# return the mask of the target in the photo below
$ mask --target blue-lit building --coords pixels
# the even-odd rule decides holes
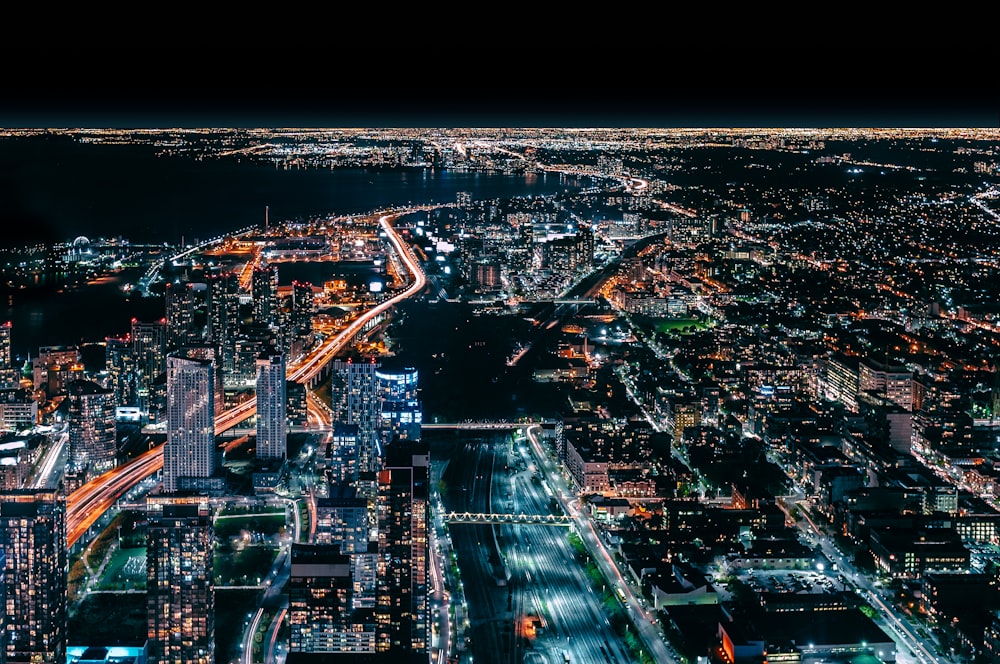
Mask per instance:
[[[418,370],[409,366],[396,370],[389,368],[381,368],[375,372],[378,392],[381,400],[380,409],[381,422],[380,427],[382,440],[387,446],[394,440],[419,440],[421,435],[422,415],[422,404],[419,398]]]
[[[146,644],[139,646],[71,646],[67,648],[66,664],[148,664],[148,652]]]

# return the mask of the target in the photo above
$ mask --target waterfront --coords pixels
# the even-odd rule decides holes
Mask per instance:
[[[155,145],[83,144],[65,135],[0,139],[0,194],[6,202],[0,212],[1,246],[11,247],[30,241],[64,243],[77,237],[121,237],[133,243],[187,244],[255,225],[263,229],[266,217],[270,224],[371,211],[399,205],[455,201],[459,192],[468,192],[473,200],[549,195],[564,191],[569,185],[557,175],[468,172],[444,169],[278,168],[271,164],[244,160],[195,159],[187,156],[156,156]],[[126,274],[75,290],[8,293],[2,318],[12,322],[12,358],[20,365],[42,346],[94,343],[129,331],[131,319],[156,320],[164,314],[162,298],[126,298],[119,286],[131,278]],[[326,266],[285,264],[278,270],[281,283],[315,274],[317,284]]]

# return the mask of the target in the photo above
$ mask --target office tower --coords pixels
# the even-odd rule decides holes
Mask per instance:
[[[274,264],[262,264],[253,270],[251,278],[251,288],[253,304],[253,319],[256,323],[266,326],[277,324],[278,296],[278,266]]]
[[[235,370],[235,346],[242,322],[240,315],[240,287],[238,274],[228,271],[210,274],[207,280],[209,290],[208,297],[208,331],[210,342],[216,347],[216,355],[224,384],[230,384],[230,377]]]
[[[66,599],[68,570],[65,527],[66,505],[62,490],[23,490],[0,492],[0,551],[5,552],[4,583],[6,626],[6,657],[8,662],[64,662],[66,650],[66,628],[67,614]]]
[[[334,422],[356,425],[358,429],[358,472],[378,471],[381,453],[381,443],[379,439],[380,415],[380,398],[376,373],[379,367],[373,357],[370,362],[360,362],[335,360],[332,364],[331,375],[331,397]]]
[[[204,341],[208,292],[208,284],[184,281],[168,283],[165,288],[165,304],[167,331],[167,352],[173,351]]]
[[[114,468],[117,462],[117,443],[116,434],[114,393],[89,380],[74,380],[67,384],[67,392],[69,404],[68,413],[69,470],[76,472],[84,471],[92,477]]]
[[[284,356],[280,352],[262,355],[256,362],[257,371],[256,386],[256,455],[259,460],[272,459],[284,460],[287,455],[287,426],[286,369]]]
[[[12,363],[11,348],[11,340],[12,324],[10,320],[0,325],[0,388],[15,387],[19,384],[17,373]]]
[[[419,399],[418,388],[418,371],[410,366],[397,369],[383,367],[376,372],[377,386],[380,397],[380,434],[383,445],[389,445],[394,439],[413,440],[420,438],[422,421],[422,405]]]
[[[377,636],[377,651],[404,654],[427,654],[429,641],[428,592],[429,453],[426,443],[419,441],[400,441],[387,448],[385,462],[378,476],[378,563],[376,608]]]
[[[210,664],[214,661],[215,613],[213,577],[214,573],[213,532],[210,507],[205,497],[151,497],[147,499],[147,634],[149,645],[150,661],[162,664]]]
[[[165,318],[154,322],[143,322],[133,319],[131,331],[132,353],[135,370],[135,403],[148,421],[155,421],[159,416],[164,405],[156,403],[154,384],[159,376],[166,370],[166,355],[167,343]]]
[[[354,606],[351,556],[340,552],[336,545],[294,543],[291,552],[291,571],[288,583],[289,603],[288,611],[290,632],[289,653],[372,653],[376,651],[376,630],[372,608],[359,608]]]
[[[134,382],[135,366],[133,358],[131,336],[127,335],[123,337],[106,337],[105,342],[105,364],[107,375],[105,386],[113,392],[116,407],[135,406]]]
[[[164,491],[170,493],[193,488],[200,483],[196,480],[210,478],[214,475],[216,467],[214,390],[215,371],[212,361],[180,355],[170,355],[167,359],[167,438],[164,449],[163,484]]]

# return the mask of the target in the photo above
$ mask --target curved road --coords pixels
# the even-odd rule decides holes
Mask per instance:
[[[67,497],[67,548],[72,547],[103,514],[123,495],[137,483],[162,469],[163,463],[163,443],[142,455],[88,482]],[[288,370],[288,379],[306,383],[320,373],[370,320],[390,309],[396,304],[421,292],[426,287],[426,276],[413,252],[394,229],[391,223],[406,212],[381,215],[378,220],[390,242],[412,274],[413,282],[407,289],[363,313],[346,328],[320,345]],[[256,399],[252,398],[216,417],[216,435],[256,414]]]

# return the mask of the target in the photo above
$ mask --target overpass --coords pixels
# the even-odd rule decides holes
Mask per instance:
[[[464,523],[471,524],[499,525],[506,524],[556,526],[568,527],[573,525],[573,519],[567,515],[536,515],[514,514],[480,513],[462,513],[450,512],[443,515],[443,520],[450,524]]]
[[[464,420],[460,422],[445,422],[421,423],[421,429],[448,429],[471,430],[508,430],[538,425],[554,424],[555,420],[530,420],[524,421],[492,420]]]

